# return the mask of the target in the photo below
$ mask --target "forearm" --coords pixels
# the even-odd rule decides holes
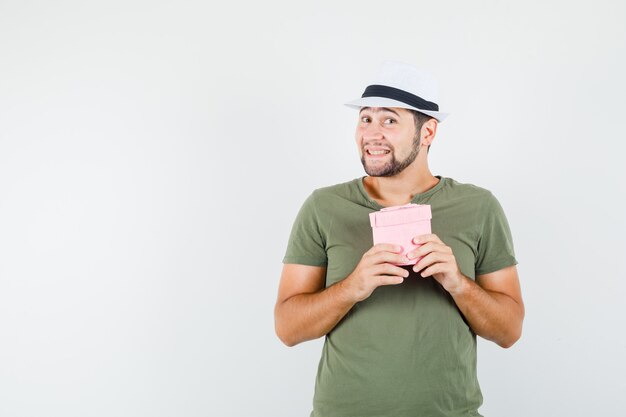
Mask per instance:
[[[481,337],[492,341],[505,348],[512,346],[521,336],[524,308],[512,298],[504,294],[485,290],[469,278],[464,277],[463,282],[459,289],[451,293],[452,297],[474,332]]]
[[[287,346],[293,346],[302,342],[322,337],[331,331],[350,310],[355,303],[341,281],[319,292],[306,294],[298,294],[276,305],[275,312],[276,333]]]

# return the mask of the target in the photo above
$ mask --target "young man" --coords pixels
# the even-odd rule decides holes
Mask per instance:
[[[318,370],[311,417],[477,416],[482,397],[476,374],[476,334],[507,348],[520,338],[524,312],[511,234],[505,215],[497,199],[486,189],[445,177],[431,175],[426,154],[435,137],[438,124],[448,115],[438,111],[436,82],[413,66],[387,60],[372,84],[367,87],[362,97],[347,104],[360,110],[355,139],[366,175],[351,181],[314,190],[305,201],[295,220],[288,242],[275,310],[275,323],[277,336],[289,346],[326,335]],[[369,213],[385,208],[410,203],[431,205],[433,234],[416,236],[414,241],[419,247],[408,254],[409,258],[424,257],[414,265],[398,266],[407,263],[400,248],[390,244],[373,244]]]

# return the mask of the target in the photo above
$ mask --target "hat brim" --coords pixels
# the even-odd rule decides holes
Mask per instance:
[[[420,109],[394,99],[382,97],[372,97],[363,97],[343,104],[349,107],[360,109],[362,107],[396,107],[415,110],[428,115],[436,119],[440,123],[450,114],[436,111]]]

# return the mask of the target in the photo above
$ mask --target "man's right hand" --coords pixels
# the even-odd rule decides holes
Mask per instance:
[[[363,300],[369,297],[376,288],[383,285],[394,285],[401,284],[405,278],[409,276],[409,272],[393,263],[406,263],[410,260],[397,252],[402,252],[402,248],[396,245],[383,243],[380,243],[375,245],[363,255],[358,265],[354,270],[342,283],[352,299],[355,303]]]
[[[350,310],[356,303],[369,297],[376,288],[382,285],[400,284],[409,275],[408,271],[394,264],[401,264],[409,262],[401,253],[401,247],[390,244],[377,244],[365,253],[353,272],[345,278],[325,288],[326,268],[294,264],[284,264],[275,311],[275,324],[277,336],[288,346],[293,346],[304,341],[315,339],[329,333]]]

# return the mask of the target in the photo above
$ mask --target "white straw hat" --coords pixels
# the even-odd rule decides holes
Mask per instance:
[[[397,107],[415,110],[433,117],[440,123],[450,114],[439,112],[438,97],[438,86],[437,81],[430,73],[403,62],[388,60],[384,61],[374,81],[367,86],[361,98],[345,103],[346,106],[359,109],[363,107]]]

